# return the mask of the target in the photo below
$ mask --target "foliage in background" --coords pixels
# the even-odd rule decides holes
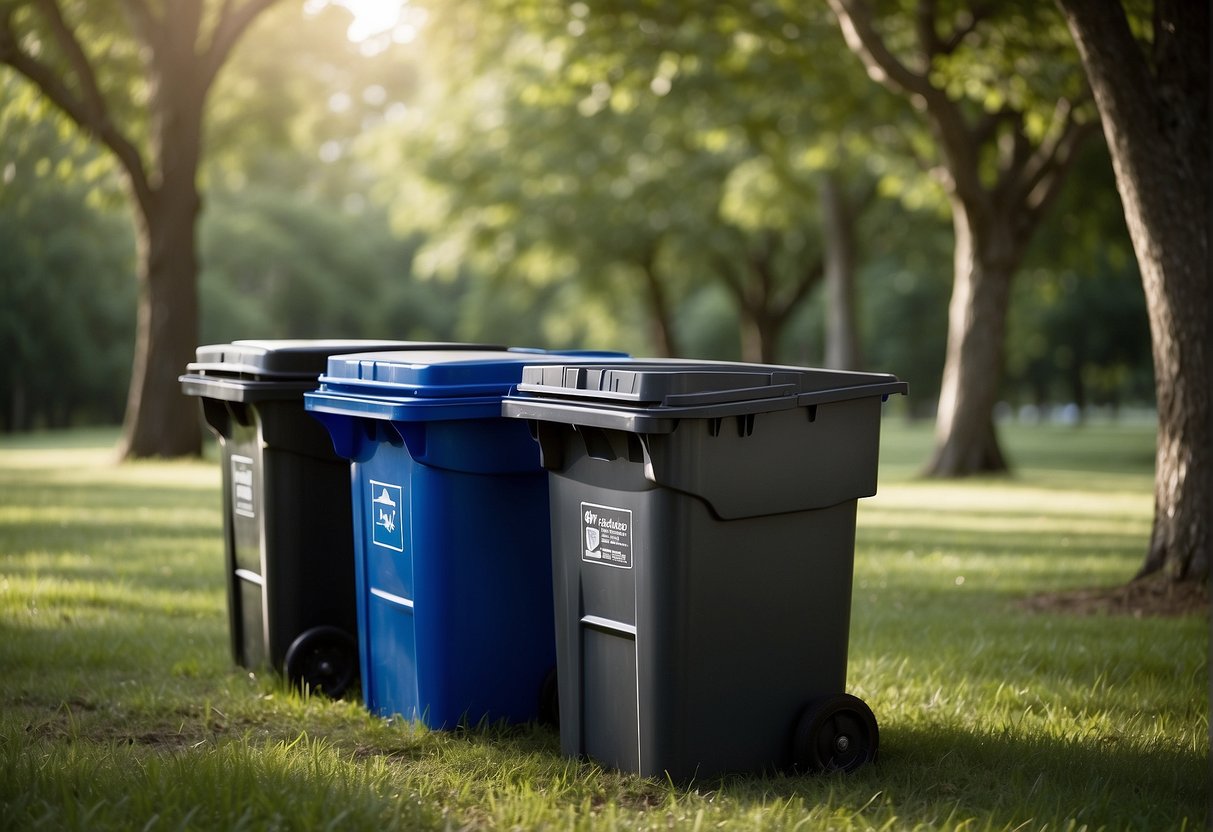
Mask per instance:
[[[791,305],[788,290],[823,255],[821,181],[828,170],[842,175],[857,199],[875,182],[879,195],[855,218],[858,331],[866,368],[897,373],[912,384],[911,413],[931,416],[943,363],[952,240],[939,191],[906,154],[925,140],[883,92],[866,83],[829,19],[799,8],[676,10],[630,0],[599,21],[580,6],[536,0],[516,16],[434,4],[427,24],[415,6],[406,25],[371,42],[353,43],[344,36],[349,15],[333,6],[279,4],[252,30],[219,81],[209,110],[200,278],[202,342],[277,336],[448,338],[557,347],[613,347],[644,355],[662,351],[664,337],[687,356],[740,358],[743,318],[735,287],[721,273],[721,251],[736,264],[774,240],[771,308],[787,308],[774,345],[778,359],[812,365],[825,360],[827,304],[820,282]],[[0,232],[18,241],[0,252],[3,340],[25,374],[56,398],[13,421],[15,384],[2,386],[4,429],[71,422],[112,422],[128,380],[133,337],[131,232],[114,178],[63,121],[39,124],[30,88],[5,71],[0,196]],[[1032,245],[1013,303],[1003,398],[1016,404],[1071,401],[1149,403],[1149,352],[1138,340],[1145,314],[1105,157],[1101,148],[1083,157],[1056,213]],[[654,326],[651,276],[665,296],[666,336]],[[74,368],[50,384],[49,366]],[[518,53],[493,52],[492,43],[514,43]],[[92,298],[64,313],[66,297]],[[850,118],[872,103],[866,122]],[[460,20],[442,29],[445,12]]]
[[[1074,403],[1080,408],[1152,402],[1153,379],[1150,365],[1143,358],[1150,353],[1150,338],[1140,275],[1129,240],[1120,201],[1116,193],[1106,148],[1101,140],[1085,148],[1054,209],[1053,220],[1042,226],[1025,257],[1024,272],[1014,288],[1008,330],[1006,396],[1015,403],[1030,403],[1039,407],[1054,403]]]
[[[772,6],[672,9],[645,2],[627,2],[591,9],[585,4],[534,2],[525,4],[430,4],[433,16],[425,31],[427,63],[444,67],[389,158],[401,162],[420,157],[430,190],[441,194],[424,260],[436,270],[473,260],[484,272],[515,280],[580,280],[588,294],[600,288],[609,273],[629,281],[632,296],[642,301],[655,348],[667,354],[684,354],[683,302],[713,283],[722,287],[734,310],[741,354],[752,361],[777,358],[786,328],[822,277],[824,260],[836,236],[825,234],[824,179],[838,180],[850,206],[845,223],[870,202],[878,170],[869,112],[892,109],[886,97],[867,94],[861,71],[822,57],[841,49],[841,40],[824,10],[785,9]],[[402,189],[392,196],[401,213],[414,211],[416,191]]]
[[[121,187],[110,160],[78,137],[72,127],[11,74],[0,71],[0,355],[0,430],[17,431],[42,426],[65,426],[81,421],[113,423],[122,419],[132,351],[134,317],[133,236],[127,216],[121,209]]]

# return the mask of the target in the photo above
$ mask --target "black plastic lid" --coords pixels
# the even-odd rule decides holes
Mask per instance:
[[[329,356],[349,353],[392,350],[427,350],[500,349],[490,345],[459,343],[340,339],[336,340],[239,340],[231,343],[201,346],[196,349],[196,360],[187,366],[188,373],[211,375],[283,379],[300,378],[316,378],[325,371]]]

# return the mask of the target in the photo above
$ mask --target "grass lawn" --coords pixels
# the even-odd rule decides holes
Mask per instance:
[[[112,464],[113,431],[44,434],[0,440],[0,829],[714,829],[1197,830],[1207,824],[1209,795],[1208,622],[1205,617],[1141,618],[1026,612],[1017,602],[1039,591],[1121,584],[1132,575],[1145,549],[1152,513],[1152,431],[1132,426],[1010,428],[1004,438],[1017,469],[1013,477],[938,484],[913,478],[929,444],[928,429],[886,419],[879,495],[859,505],[849,687],[871,705],[882,725],[881,760],[852,776],[733,778],[678,787],[560,758],[556,733],[533,725],[440,733],[370,717],[354,699],[334,703],[293,693],[270,676],[239,670],[228,657],[217,462]]]

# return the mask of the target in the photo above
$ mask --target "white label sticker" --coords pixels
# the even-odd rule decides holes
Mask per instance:
[[[248,457],[237,455],[230,456],[232,492],[232,504],[233,512],[237,515],[249,518],[255,518],[254,486],[254,460]]]
[[[402,486],[369,479],[370,497],[370,517],[372,542],[376,545],[403,553]]]
[[[582,560],[623,568],[632,568],[632,512],[629,510],[582,502],[580,506],[582,531],[581,540]]]

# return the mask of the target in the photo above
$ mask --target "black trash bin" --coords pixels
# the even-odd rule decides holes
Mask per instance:
[[[314,389],[330,355],[376,350],[459,349],[476,345],[360,340],[251,340],[199,347],[181,380],[183,393],[199,397],[204,420],[219,441],[221,455],[226,566],[231,647],[236,664],[252,669],[270,667],[293,681],[335,698],[358,678],[357,626],[349,461],[335,455],[327,429],[305,412],[303,394]]]
[[[868,706],[845,690],[857,498],[875,494],[881,401],[908,388],[894,376],[781,367],[673,362],[634,366],[528,366],[515,393],[503,401],[503,415],[530,420],[549,473],[562,751],[646,776],[668,776],[678,781],[742,771],[852,769],[876,757],[878,726]]]

